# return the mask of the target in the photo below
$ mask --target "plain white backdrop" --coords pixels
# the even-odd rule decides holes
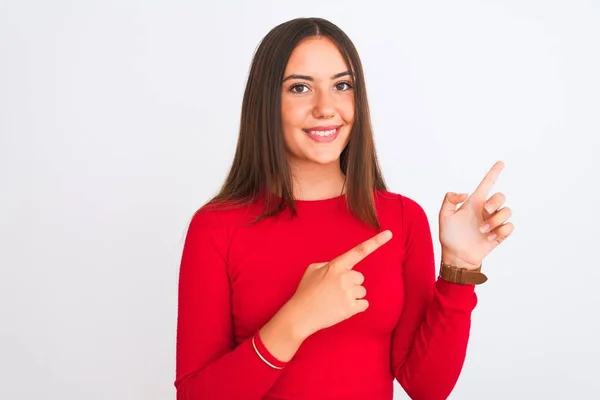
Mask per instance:
[[[479,297],[466,364],[451,399],[591,399],[600,397],[599,255],[598,242],[600,119],[600,4],[595,1],[356,1],[249,2],[135,1],[0,1],[0,398],[9,400],[58,399],[162,400],[174,398],[176,299],[179,260],[187,225],[194,211],[218,190],[231,161],[235,147],[242,95],[252,55],[261,38],[275,25],[295,17],[318,16],[330,19],[350,35],[363,59],[378,150],[390,189],[416,199],[429,214],[438,260],[437,213],[445,191],[472,191],[496,159],[507,163],[495,190],[506,194],[516,228],[514,234],[484,261],[489,281],[477,289]],[[396,399],[407,398],[397,384]]]

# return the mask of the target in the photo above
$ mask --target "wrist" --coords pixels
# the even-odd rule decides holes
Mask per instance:
[[[463,258],[457,255],[452,252],[446,250],[442,250],[441,261],[446,264],[460,268],[463,268],[469,270],[475,270],[481,267],[481,263],[474,263],[467,261]]]
[[[302,317],[299,306],[294,301],[292,297],[280,310],[279,313],[282,321],[282,325],[284,325],[290,339],[294,342],[301,343],[314,333],[307,324],[308,319]]]
[[[288,308],[286,304],[274,315],[272,319],[268,322],[260,329],[259,333],[262,343],[269,353],[278,360],[285,363],[289,362],[293,357],[303,342],[306,338],[305,332],[292,311]]]

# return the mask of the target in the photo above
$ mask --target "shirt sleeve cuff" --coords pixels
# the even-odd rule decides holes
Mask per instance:
[[[446,308],[469,312],[473,310],[477,303],[477,297],[475,293],[475,285],[471,284],[461,284],[449,282],[441,278],[438,278],[436,284],[436,288],[443,307]]]
[[[283,369],[288,363],[278,359],[269,352],[262,341],[258,332],[252,337],[252,344],[256,353],[256,356],[260,358],[266,364],[272,368],[277,369]]]

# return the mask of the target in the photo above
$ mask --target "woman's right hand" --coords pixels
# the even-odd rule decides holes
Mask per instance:
[[[365,298],[366,290],[362,285],[364,278],[363,274],[353,269],[358,263],[391,239],[392,235],[390,231],[386,230],[374,236],[345,253],[326,263],[316,263],[308,266],[294,295],[290,300],[288,306],[292,306],[295,316],[299,322],[303,333],[307,337],[320,330],[329,327],[345,320],[358,313],[365,311],[368,307],[368,302]]]

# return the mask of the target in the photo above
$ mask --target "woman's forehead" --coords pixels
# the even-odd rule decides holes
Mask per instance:
[[[303,39],[292,52],[286,67],[286,75],[295,74],[311,76],[315,79],[332,79],[333,76],[348,69],[344,59],[337,45],[332,41],[325,37]]]

